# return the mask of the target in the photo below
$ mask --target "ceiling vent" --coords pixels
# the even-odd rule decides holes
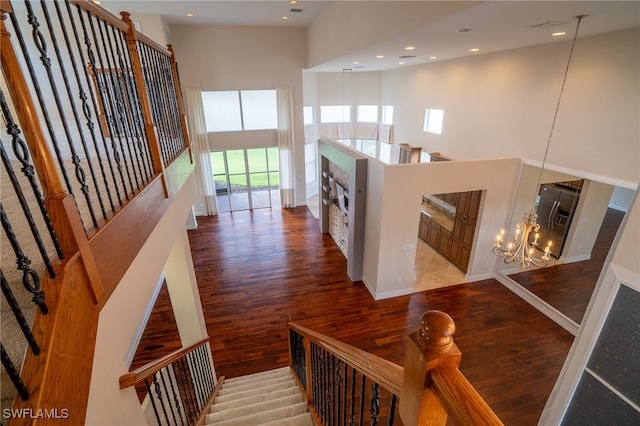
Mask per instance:
[[[295,13],[299,13],[303,11],[303,9],[299,8],[292,8],[291,7],[290,12]]]
[[[409,59],[417,57],[414,55],[402,55],[404,56],[399,56],[399,59]]]

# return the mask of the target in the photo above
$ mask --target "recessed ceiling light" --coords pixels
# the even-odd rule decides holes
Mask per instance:
[[[186,13],[186,16],[188,17],[192,17],[195,15],[192,13]]]
[[[428,58],[433,60],[439,58],[436,56],[431,56]]]
[[[359,61],[353,61],[352,64],[357,65],[359,64]]]
[[[290,18],[287,16],[282,16],[281,19],[283,20],[287,20]]]
[[[477,52],[481,50],[478,48],[472,48],[471,47],[470,52]]]
[[[404,49],[409,51],[411,50],[415,50],[415,46],[409,45],[404,48]]]
[[[93,3],[98,5],[101,4],[101,1],[97,0],[93,0]]]
[[[377,55],[376,57],[377,59],[381,59],[384,58],[384,55]]]
[[[566,32],[556,32],[551,34],[553,35],[551,36],[561,36],[566,35]]]
[[[299,3],[298,2],[297,0],[296,0],[290,0],[290,4],[294,5]]]
[[[406,64],[402,61],[398,62],[399,65],[403,65]]]

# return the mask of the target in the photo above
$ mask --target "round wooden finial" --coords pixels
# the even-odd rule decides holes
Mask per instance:
[[[452,337],[456,330],[455,324],[452,318],[447,314],[441,311],[435,310],[430,310],[423,314],[421,318],[420,329],[418,335],[421,342],[430,352],[444,352],[451,348],[453,344]]]

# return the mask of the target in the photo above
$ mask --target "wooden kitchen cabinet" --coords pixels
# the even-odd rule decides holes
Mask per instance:
[[[477,221],[482,192],[480,191],[471,191],[467,192],[459,193],[453,232],[451,238],[451,242],[449,259],[462,270],[466,272],[475,234],[475,228]]]

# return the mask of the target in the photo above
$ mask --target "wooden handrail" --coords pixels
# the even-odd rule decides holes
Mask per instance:
[[[456,424],[472,426],[489,425],[503,425],[501,421],[457,367],[446,365],[433,370],[428,374],[431,382],[431,388],[450,417],[454,420]]]
[[[308,338],[318,345],[336,356],[384,388],[396,395],[400,395],[402,391],[404,368],[394,363],[340,341],[319,333],[293,322],[289,322],[288,326],[303,336]]]
[[[163,368],[171,364],[188,353],[206,344],[210,341],[210,337],[208,336],[190,345],[172,352],[133,371],[123,375],[119,379],[120,389],[124,389],[133,386],[145,379],[154,375]]]

